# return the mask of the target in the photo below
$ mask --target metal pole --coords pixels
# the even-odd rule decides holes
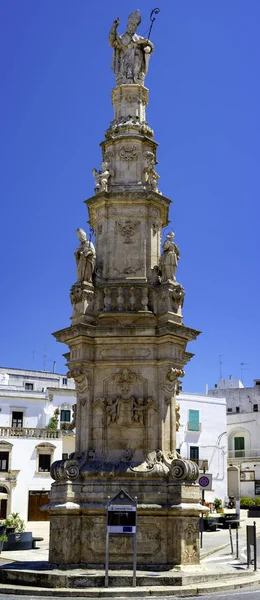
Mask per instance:
[[[136,575],[137,557],[137,497],[135,497],[136,515],[135,525],[134,542],[133,569],[133,587],[136,587]]]
[[[206,504],[205,503],[205,489],[202,489],[202,505]],[[207,467],[203,466],[203,474],[207,473],[206,472],[206,468]]]
[[[231,553],[232,555],[234,551],[233,546],[233,541],[232,536],[231,525],[229,525],[230,542],[231,548]]]
[[[257,548],[256,531],[256,523],[255,520],[253,524],[254,526],[254,571],[258,570],[257,569]]]
[[[236,559],[239,559],[239,545],[238,530],[238,524],[237,522],[236,535]]]
[[[105,587],[108,587],[108,579],[109,559],[109,539],[108,520],[108,509],[110,497],[108,496],[107,500],[106,511],[106,555],[105,574]]]

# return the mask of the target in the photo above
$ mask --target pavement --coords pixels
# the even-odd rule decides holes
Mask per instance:
[[[251,586],[260,585],[260,572],[253,572],[253,565],[247,570],[246,559],[246,526],[256,522],[257,537],[260,537],[260,519],[247,519],[247,510],[241,510],[239,534],[239,559],[235,559],[236,547],[236,531],[232,528],[234,555],[231,554],[229,529],[220,529],[215,532],[203,532],[203,546],[201,550],[201,565],[182,567],[179,571],[173,570],[166,573],[137,572],[137,587],[133,588],[131,584],[131,572],[118,571],[110,571],[110,588],[103,588],[104,571],[77,569],[66,571],[51,567],[48,563],[49,529],[49,522],[28,522],[26,529],[33,532],[33,537],[44,537],[43,541],[38,543],[37,549],[18,551],[2,551],[0,558],[0,566],[9,570],[8,577],[4,583],[0,583],[0,594],[27,594],[35,597],[40,595],[44,596],[89,597],[127,597],[170,596],[177,595],[178,597],[188,595],[207,594],[212,592],[232,590]],[[22,585],[17,585],[16,576],[18,571],[29,574],[26,582]],[[53,582],[55,577],[63,582],[62,587],[57,587]],[[177,582],[178,574],[182,579],[182,585]],[[33,582],[32,585],[28,585],[31,576]],[[44,585],[49,576],[49,583]],[[126,585],[121,582],[125,581]]]

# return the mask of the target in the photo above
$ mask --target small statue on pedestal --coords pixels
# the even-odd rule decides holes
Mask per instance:
[[[174,241],[175,235],[172,231],[166,235],[166,239],[163,245],[163,252],[160,258],[159,266],[161,273],[161,282],[164,283],[168,281],[176,281],[176,276],[175,276],[178,263],[180,256],[179,249],[177,245]]]
[[[120,22],[119,18],[115,19],[109,34],[109,43],[114,49],[112,68],[114,72],[117,85],[124,84],[143,84],[148,68],[149,59],[154,47],[150,40],[136,34],[136,30],[141,21],[140,11],[138,9],[129,15],[126,33],[119,35],[117,32],[117,28]]]
[[[149,151],[146,152],[146,157],[147,165],[144,167],[143,174],[145,184],[147,184],[152,187],[153,191],[159,192],[158,191],[158,181],[160,177],[154,168],[157,163],[154,156],[153,152]]]
[[[95,261],[96,255],[94,246],[91,241],[88,240],[86,232],[83,229],[79,228],[76,231],[76,235],[80,241],[80,245],[77,249],[74,254],[76,260],[77,268],[77,283],[88,282],[92,282],[92,277],[94,270]]]
[[[111,176],[115,176],[113,170],[109,168],[109,164],[107,161],[103,161],[101,165],[101,169],[102,170],[98,171],[94,168],[92,170],[93,175],[96,181],[95,182],[96,189],[100,189],[103,191],[107,192],[108,190],[108,180]]]

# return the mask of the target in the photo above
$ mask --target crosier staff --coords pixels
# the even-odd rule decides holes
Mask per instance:
[[[157,15],[160,11],[160,9],[159,8],[155,8],[151,11],[150,15],[150,19],[151,23],[148,35],[148,38],[147,38],[149,41],[151,33],[154,21],[155,21],[155,16],[152,15]]]

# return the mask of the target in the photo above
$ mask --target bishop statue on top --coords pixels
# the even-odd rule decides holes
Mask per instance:
[[[115,19],[109,34],[109,43],[114,49],[112,68],[114,72],[117,85],[126,84],[143,84],[148,68],[149,59],[154,48],[150,40],[136,34],[136,30],[141,21],[140,11],[138,9],[129,15],[126,32],[120,36],[117,32],[117,28],[120,22],[119,18]]]

